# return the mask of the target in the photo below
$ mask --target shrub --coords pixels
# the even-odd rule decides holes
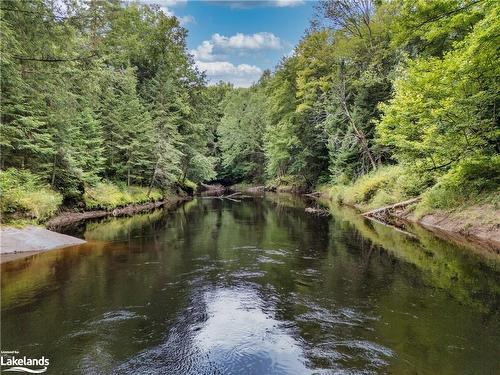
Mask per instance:
[[[361,177],[349,185],[337,185],[332,188],[330,194],[332,198],[338,202],[359,207],[363,209],[368,209],[375,208],[394,203],[413,197],[417,196],[427,189],[432,183],[432,176],[420,176],[413,171],[400,165],[394,165],[381,167]]]
[[[402,173],[402,168],[398,166],[389,166],[385,167],[382,167],[361,177],[353,183],[344,187],[340,192],[341,196],[340,200],[344,203],[352,205],[368,206],[373,201],[380,203],[387,203],[387,196],[392,195],[389,191],[392,191],[399,175]],[[399,197],[393,197],[396,201]]]
[[[11,168],[5,171],[0,171],[0,205],[2,217],[2,222],[7,222],[16,219],[33,219],[37,221],[41,221],[46,219],[55,213],[62,201],[62,195],[51,189],[49,185],[40,180],[37,176],[26,170],[19,170]]]
[[[461,162],[438,180],[438,183],[425,194],[418,210],[419,215],[434,209],[452,209],[471,203],[485,203],[498,204],[499,196],[498,192],[500,185],[500,156],[487,157],[483,156],[472,159],[468,159]]]

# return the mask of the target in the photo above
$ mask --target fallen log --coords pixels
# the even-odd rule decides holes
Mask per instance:
[[[240,192],[237,192],[230,194],[226,196],[221,196],[221,198],[230,198],[235,196],[238,195],[243,194]]]
[[[241,196],[242,193],[240,192],[236,192],[228,195],[221,195],[203,196],[200,198],[207,199],[231,199],[237,196],[239,198],[244,197],[246,196]]]
[[[363,216],[368,217],[378,217],[382,214],[387,214],[391,211],[395,209],[404,208],[414,203],[418,202],[421,198],[417,197],[418,198],[414,198],[383,207],[363,213],[362,214]]]
[[[415,239],[418,239],[418,237],[412,233],[406,230],[395,225],[390,224],[380,220],[375,217],[369,217],[369,219],[376,222],[380,224],[391,228],[397,231]]]

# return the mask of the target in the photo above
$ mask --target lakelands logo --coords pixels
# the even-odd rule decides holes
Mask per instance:
[[[39,358],[30,358],[26,356],[19,356],[19,351],[1,351],[0,362],[2,368],[1,372],[19,372],[32,373],[37,374],[46,372],[48,368],[49,364],[49,359],[43,356]],[[7,368],[3,367],[10,366]]]

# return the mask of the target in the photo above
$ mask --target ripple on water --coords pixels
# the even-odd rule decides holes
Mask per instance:
[[[245,269],[242,270],[235,271],[230,274],[230,275],[235,278],[240,279],[251,279],[264,277],[267,273],[263,271],[243,270]]]
[[[264,312],[261,300],[256,288],[240,287],[209,290],[193,299],[192,309],[186,312],[170,330],[165,340],[161,345],[143,352],[117,367],[115,374],[166,374],[170,373],[197,374],[215,373],[220,374],[304,374],[313,373],[307,366],[300,343],[289,329],[284,328],[269,312]]]
[[[120,310],[116,311],[105,312],[102,316],[102,318],[91,323],[92,325],[109,324],[120,322],[132,319],[147,319],[147,317],[143,315],[140,315],[132,311],[126,310]]]
[[[266,255],[271,255],[284,257],[288,255],[288,251],[280,249],[266,249],[264,251]]]
[[[265,256],[259,256],[255,259],[260,263],[277,264],[281,264],[279,265],[286,264],[282,261],[278,260]]]

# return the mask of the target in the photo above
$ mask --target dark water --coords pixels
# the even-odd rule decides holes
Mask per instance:
[[[110,219],[70,230],[90,241],[87,245],[37,255],[3,264],[1,277],[2,303],[1,328],[2,350],[18,350],[21,355],[50,358],[48,374],[443,374],[500,374],[500,262],[497,255],[484,255],[440,240],[423,231],[413,238],[382,226],[365,221],[350,211],[338,211],[330,218],[313,216],[304,212],[305,203],[293,196],[270,196],[237,202],[215,199],[199,199],[187,203],[172,213],[159,211],[130,218]]]

